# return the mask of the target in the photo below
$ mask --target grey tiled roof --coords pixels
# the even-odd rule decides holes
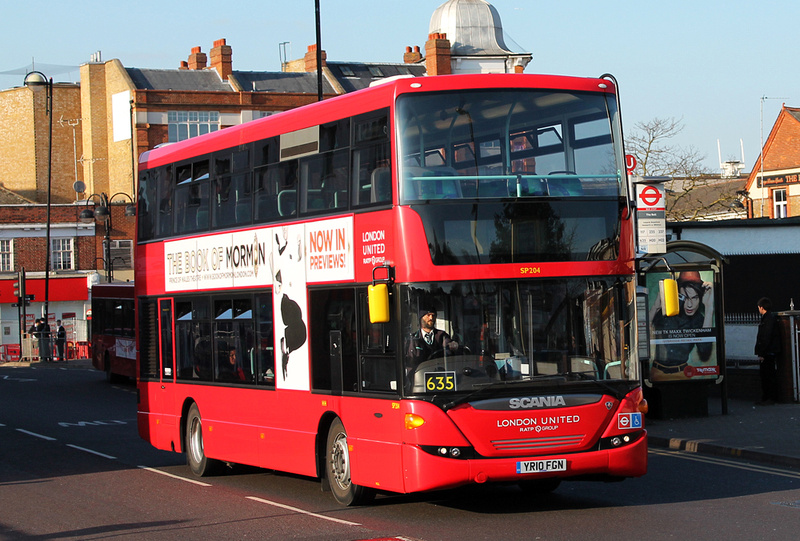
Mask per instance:
[[[247,71],[234,71],[232,76],[245,92],[249,91],[264,92],[317,94],[317,80],[316,73],[294,72],[269,72]],[[335,91],[323,76],[323,92],[327,94],[335,93]]]
[[[373,63],[355,62],[334,62],[328,61],[327,66],[332,74],[342,86],[346,92],[350,92],[368,87],[370,83],[388,77],[403,75],[423,76],[426,72],[426,64]]]
[[[8,189],[0,185],[0,205],[17,205],[36,204],[36,201],[27,198],[14,191]]]
[[[234,90],[229,83],[221,80],[216,70],[211,69],[201,70],[155,69],[125,68],[137,89],[144,90],[202,91],[230,92]]]
[[[233,86],[226,81],[222,81],[214,69],[195,70],[126,68],[136,88],[144,90],[201,91],[234,92]],[[425,64],[372,63],[356,62],[328,62],[327,67],[346,93],[366,88],[373,82],[384,78],[401,75],[424,76],[426,71]],[[289,72],[233,71],[231,77],[244,91],[317,94],[317,73]],[[323,80],[323,92],[327,94],[337,93],[328,81]]]

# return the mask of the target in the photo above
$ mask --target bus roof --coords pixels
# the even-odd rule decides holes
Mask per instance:
[[[94,284],[91,289],[92,293],[92,298],[134,298],[134,282],[121,282],[117,283],[102,283]]]
[[[407,93],[467,89],[522,88],[604,92],[613,93],[616,89],[611,79],[529,74],[469,74],[422,77],[400,78],[378,85],[223,129],[218,131],[146,151],[140,157],[140,168],[146,169],[253,142],[258,140],[336,120],[344,116],[361,114],[383,107],[388,107],[397,95]]]

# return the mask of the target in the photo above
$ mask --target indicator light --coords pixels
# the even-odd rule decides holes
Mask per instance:
[[[426,422],[421,416],[410,413],[406,413],[405,416],[405,428],[410,430],[418,428],[422,426]]]

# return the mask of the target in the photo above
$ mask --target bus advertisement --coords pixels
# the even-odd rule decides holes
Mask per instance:
[[[239,463],[320,478],[339,503],[351,505],[368,502],[378,492],[410,493],[479,483],[512,482],[533,493],[552,491],[565,479],[615,480],[643,475],[647,468],[647,443],[637,347],[634,232],[615,82],[612,77],[586,78],[516,74],[400,78],[349,94],[145,152],[140,159],[137,220],[138,418],[140,435],[157,448],[185,453],[193,474],[208,475],[227,463]]]
[[[136,377],[135,309],[134,284],[129,282],[117,283],[95,284],[91,290],[92,319],[91,324],[91,357],[94,368],[105,372],[108,382],[114,382],[132,380]]]

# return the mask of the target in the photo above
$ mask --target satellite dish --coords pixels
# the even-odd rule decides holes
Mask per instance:
[[[77,193],[84,193],[86,188],[85,183],[82,181],[75,181],[73,185],[73,190]]]

